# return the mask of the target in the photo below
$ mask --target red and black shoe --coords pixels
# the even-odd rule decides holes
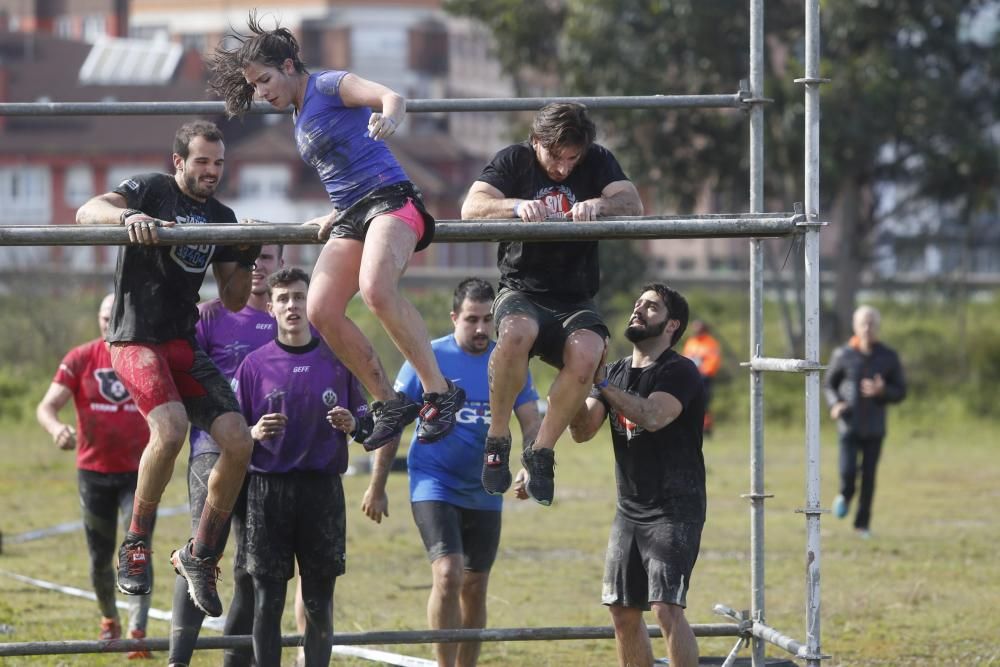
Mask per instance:
[[[217,582],[221,572],[217,565],[219,559],[210,557],[202,558],[192,555],[193,538],[185,546],[171,553],[171,561],[177,574],[187,579],[188,593],[195,606],[207,615],[213,617],[221,616],[223,609],[222,603],[217,590]]]
[[[152,653],[146,648],[139,648],[127,653],[127,659],[131,660],[140,659],[152,659]],[[143,640],[146,638],[146,634],[144,630],[136,628],[130,631],[131,639],[138,640]]]
[[[481,476],[482,485],[485,491],[492,495],[501,495],[508,490],[512,482],[511,472],[509,466],[509,458],[511,447],[512,438],[508,435],[499,437],[487,437],[484,452],[484,461]]]
[[[377,401],[372,403],[370,413],[372,418],[371,431],[363,440],[362,445],[367,452],[376,450],[400,436],[404,428],[416,419],[420,410],[419,406],[401,392],[397,392],[396,398],[385,401]]]
[[[145,595],[150,593],[152,584],[151,551],[146,542],[140,539],[132,540],[127,539],[120,547],[118,557],[117,588],[123,593],[129,595]]]
[[[447,379],[447,391],[440,393],[427,393],[423,395],[424,405],[419,414],[421,421],[416,430],[417,437],[421,442],[432,443],[446,436],[455,426],[458,412],[464,405],[466,396],[465,391]]]
[[[106,617],[102,617],[99,636],[99,639],[107,641],[118,639],[121,637],[121,628],[119,620],[115,618]]]

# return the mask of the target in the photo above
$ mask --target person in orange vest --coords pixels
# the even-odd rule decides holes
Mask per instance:
[[[713,420],[709,407],[712,396],[712,384],[721,367],[722,356],[720,343],[711,335],[708,325],[702,321],[697,320],[691,323],[691,334],[686,341],[683,348],[682,354],[693,361],[696,365],[704,383],[705,391],[705,410],[703,432],[706,436],[712,434]]]

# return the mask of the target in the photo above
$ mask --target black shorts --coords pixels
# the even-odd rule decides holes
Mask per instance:
[[[343,488],[339,475],[314,472],[293,472],[277,474],[248,473],[248,477],[244,549],[238,549],[235,561],[235,566],[245,568],[254,578],[290,580],[294,574],[296,559],[302,576],[335,577],[344,574],[346,562],[346,514]]]
[[[435,219],[426,211],[420,191],[409,180],[373,190],[353,205],[337,214],[330,238],[347,238],[364,242],[369,225],[374,218],[403,208],[410,199],[424,218],[424,233],[417,243],[414,252],[422,250],[430,244],[434,235]]]
[[[693,569],[698,556],[703,523],[672,522],[664,520],[649,524],[634,523],[616,513],[612,526],[606,557],[601,601],[606,605],[618,605],[645,610],[650,610],[650,602],[661,602],[686,607],[686,597]]]
[[[573,332],[580,330],[594,331],[603,339],[609,337],[609,331],[602,319],[593,300],[586,300],[574,302],[565,302],[539,295],[525,293],[507,288],[501,288],[495,299],[492,310],[498,333],[502,320],[509,315],[526,315],[537,322],[539,330],[531,351],[531,356],[538,356],[547,363],[557,368],[563,368],[563,352],[566,341]]]
[[[430,561],[434,561],[448,554],[462,554],[464,559],[464,570],[476,572],[489,572],[496,558],[501,532],[501,512],[493,510],[478,510],[468,509],[440,501],[420,501],[411,503],[411,509]]]

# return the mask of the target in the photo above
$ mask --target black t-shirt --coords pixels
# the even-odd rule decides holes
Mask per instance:
[[[647,523],[666,518],[673,521],[704,522],[706,513],[705,466],[702,450],[703,424],[705,406],[703,381],[694,363],[669,348],[651,365],[644,368],[631,368],[631,356],[608,365],[609,384],[644,398],[656,392],[670,393],[682,404],[682,412],[673,422],[655,432],[646,431],[617,412],[598,394],[608,413],[615,453],[619,511],[628,519],[636,522]]]
[[[483,170],[478,179],[500,190],[506,198],[543,200],[551,213],[568,213],[575,203],[598,197],[608,184],[628,179],[613,154],[601,145],[593,144],[565,181],[560,183],[550,179],[538,163],[532,146],[526,142],[502,149]],[[569,302],[593,298],[598,291],[600,279],[597,241],[557,242],[532,242],[509,241],[498,244],[498,266],[501,272],[501,286],[529,293],[550,295]]]
[[[115,279],[115,300],[107,338],[108,342],[134,342],[159,343],[174,339],[192,337],[199,316],[197,305],[205,273],[211,263],[237,261],[236,249],[230,246],[198,245],[156,246],[128,245],[119,248]],[[179,224],[236,223],[237,219],[233,211],[213,198],[200,202],[184,195],[171,175],[151,173],[135,176],[122,182],[113,190],[127,199],[127,205],[157,219],[175,221]]]

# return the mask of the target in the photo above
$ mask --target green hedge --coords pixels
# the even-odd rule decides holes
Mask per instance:
[[[958,306],[946,299],[905,300],[870,302],[883,312],[883,339],[901,354],[909,385],[909,398],[897,411],[904,418],[931,424],[935,419],[994,418],[1000,414],[993,394],[1000,382],[1000,305],[996,298]],[[102,294],[91,292],[44,298],[0,295],[0,305],[9,316],[0,337],[0,353],[6,361],[0,371],[0,421],[33,419],[34,407],[43,394],[62,355],[72,346],[96,336],[96,310]],[[738,364],[748,358],[748,299],[742,291],[690,290],[687,294],[693,317],[707,321],[725,346],[724,369],[718,381],[713,407],[717,420],[739,422],[748,419],[748,372]],[[775,373],[764,376],[766,420],[792,424],[801,422],[804,404],[802,376]],[[442,290],[408,291],[408,296],[423,315],[432,339],[450,332],[450,293]],[[602,307],[612,335],[610,358],[628,355],[631,348],[622,335],[636,294],[622,292],[602,295]],[[364,304],[356,298],[350,305],[349,314],[371,338],[389,374],[394,375],[403,358]],[[765,356],[783,356],[787,353],[778,305],[770,300],[765,307]],[[544,396],[555,373],[537,360],[531,365],[540,394]],[[821,359],[829,360],[830,347],[825,344]]]

